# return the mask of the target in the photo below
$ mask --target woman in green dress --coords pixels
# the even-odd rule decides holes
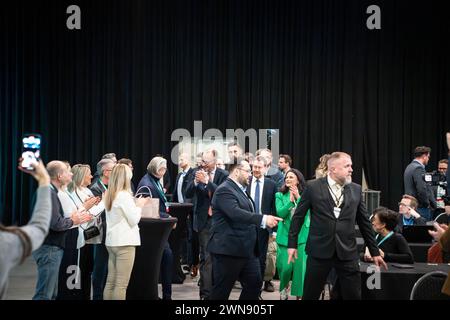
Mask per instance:
[[[288,264],[288,235],[292,216],[299,202],[306,183],[302,173],[296,169],[291,169],[286,173],[285,182],[280,191],[276,193],[276,205],[277,215],[284,219],[278,223],[278,227],[276,240],[278,246],[276,264],[280,280],[280,300],[288,300],[289,283],[292,281],[291,290],[291,295],[301,298],[303,294],[303,287],[307,256],[305,252],[305,246],[309,231],[310,219],[309,211],[306,216],[304,224],[298,237],[298,258],[292,263]]]

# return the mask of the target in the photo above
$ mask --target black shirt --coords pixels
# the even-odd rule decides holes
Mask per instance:
[[[400,233],[394,232],[394,234],[384,241],[379,245],[379,249],[381,249],[384,253],[384,258],[383,258],[385,262],[402,263],[414,263],[413,255],[406,240]],[[380,234],[376,240],[377,244],[381,242],[384,238]],[[362,258],[364,254],[363,252]],[[365,252],[365,246],[364,249]]]

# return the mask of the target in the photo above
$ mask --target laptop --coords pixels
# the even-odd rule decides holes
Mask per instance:
[[[402,230],[402,234],[405,239],[406,239],[408,243],[431,243],[433,239],[431,235],[430,235],[428,231],[430,230],[434,230],[434,226],[432,225],[405,225]]]

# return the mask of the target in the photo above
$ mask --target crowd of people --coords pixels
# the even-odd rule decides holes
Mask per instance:
[[[199,298],[203,300],[228,299],[232,289],[238,282],[242,286],[241,299],[260,300],[262,290],[274,292],[273,277],[278,274],[280,299],[285,301],[290,296],[300,299],[318,299],[330,274],[335,276],[335,287],[342,299],[361,299],[361,288],[358,261],[365,261],[387,268],[386,262],[414,263],[414,257],[402,233],[403,226],[425,225],[443,213],[450,214],[446,185],[441,183],[434,188],[425,177],[431,149],[427,147],[415,147],[412,161],[404,171],[405,194],[398,204],[398,211],[380,207],[368,213],[364,204],[361,186],[352,181],[352,157],[341,151],[321,156],[313,178],[307,182],[301,171],[293,167],[291,155],[280,154],[275,165],[271,150],[262,148],[253,155],[246,152],[235,142],[228,146],[228,160],[226,164],[215,149],[208,149],[196,155],[195,162],[187,152],[179,155],[179,172],[171,189],[167,169],[167,160],[159,155],[152,158],[136,188],[132,183],[133,165],[130,159],[117,159],[114,153],[105,154],[96,165],[94,175],[87,164],[72,164],[62,161],[50,161],[45,168],[42,162],[33,164],[33,170],[19,169],[33,176],[39,184],[32,219],[25,227],[0,227],[0,299],[5,297],[9,271],[31,254],[39,270],[33,300],[90,300],[124,300],[134,264],[136,246],[140,245],[139,223],[142,209],[150,198],[158,198],[160,219],[170,217],[170,202],[191,202],[194,208],[188,218],[185,243],[185,259],[192,277],[199,275]],[[172,299],[172,273],[174,258],[169,242],[165,242],[160,268],[163,300]],[[441,246],[443,252],[450,252],[448,226],[435,223],[435,231],[429,232]],[[449,179],[448,161],[444,159],[439,161],[438,174]],[[355,222],[364,240],[362,253],[357,250]],[[450,294],[448,280],[443,292]],[[446,137],[450,155],[450,132]]]

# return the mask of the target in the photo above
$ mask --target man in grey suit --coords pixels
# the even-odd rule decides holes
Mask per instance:
[[[430,158],[431,148],[424,146],[420,146],[415,148],[413,153],[414,159],[406,168],[404,174],[404,183],[405,193],[414,197],[418,200],[419,204],[417,210],[424,219],[428,221],[432,220],[432,215],[431,208],[436,208],[436,201],[431,189],[424,180],[425,167],[428,163]]]

